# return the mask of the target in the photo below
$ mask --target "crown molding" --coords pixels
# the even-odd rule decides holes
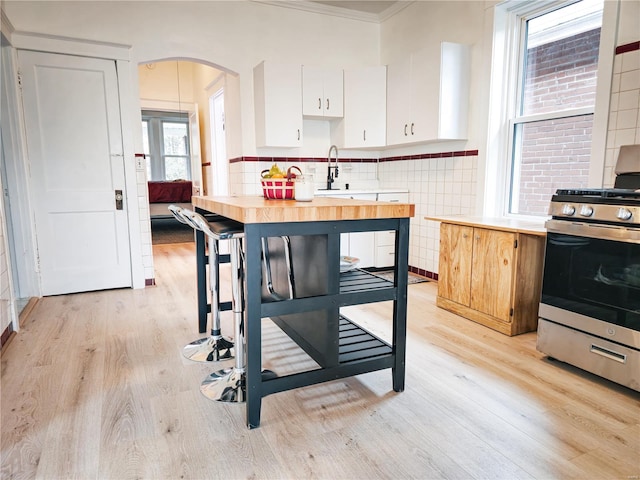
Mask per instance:
[[[4,9],[0,9],[1,16],[0,25],[0,32],[9,43],[11,42],[11,36],[14,31],[14,28],[6,14],[5,15]]]
[[[396,14],[414,2],[414,0],[402,1],[397,2],[379,14],[358,11],[319,3],[305,0],[252,0],[253,2],[258,3],[275,6],[294,9],[314,13],[372,23],[380,23]]]

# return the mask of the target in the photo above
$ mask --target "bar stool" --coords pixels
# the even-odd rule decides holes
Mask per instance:
[[[246,401],[245,352],[246,347],[244,332],[244,266],[242,246],[244,231],[241,224],[233,221],[209,224],[199,213],[189,213],[192,222],[209,235],[230,240],[230,258],[232,282],[232,308],[234,320],[235,346],[235,367],[224,369],[211,373],[201,384],[200,390],[207,398],[218,401],[232,403],[241,403]],[[266,370],[262,372],[263,377],[275,377],[275,373]]]
[[[223,337],[221,333],[221,327],[219,293],[219,241],[220,237],[212,232],[207,221],[202,216],[203,222],[198,223],[193,220],[195,215],[200,215],[176,205],[172,204],[168,208],[177,220],[194,228],[203,231],[207,237],[208,241],[209,271],[209,287],[211,294],[211,313],[212,323],[210,336],[198,339],[186,345],[181,352],[189,360],[201,362],[217,362],[234,358],[232,349],[234,344],[231,338]]]

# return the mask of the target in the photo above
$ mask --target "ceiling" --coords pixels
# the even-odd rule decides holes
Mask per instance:
[[[357,0],[353,1],[347,0],[323,1],[317,0],[313,2],[329,6],[345,9],[361,12],[375,14],[380,14],[395,4],[400,2],[394,1],[385,1],[381,0],[371,1],[361,1]]]
[[[392,16],[416,0],[334,0],[330,1],[326,0],[253,0],[253,1],[313,12],[323,14],[348,18],[364,21],[378,23]]]

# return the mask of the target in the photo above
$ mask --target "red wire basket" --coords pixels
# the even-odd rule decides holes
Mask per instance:
[[[268,179],[262,178],[261,182],[264,198],[269,199],[294,199],[294,181],[292,180],[296,175],[291,169],[296,169],[301,174],[301,170],[295,166],[291,166],[287,171],[287,178],[277,178],[273,179],[267,178]],[[264,170],[261,174],[263,175],[270,170]]]

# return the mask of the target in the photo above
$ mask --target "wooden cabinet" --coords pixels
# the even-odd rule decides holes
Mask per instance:
[[[286,64],[280,64],[269,62],[262,62],[254,68],[254,103],[255,109],[256,147],[298,147],[302,145],[303,122],[302,115],[302,85],[300,65]]]
[[[343,70],[331,70],[307,66],[302,66],[302,112],[304,116],[314,118],[339,118],[343,117],[344,107],[343,100],[344,96],[343,83]]]
[[[540,296],[545,236],[541,235],[473,226],[442,223],[440,229],[440,248],[437,305],[445,309],[487,326],[507,335],[513,335],[536,330]]]
[[[342,148],[377,148],[386,146],[386,66],[380,66],[344,71],[344,118],[332,124],[331,141]]]
[[[449,42],[442,43],[412,54],[401,61],[388,65],[387,70],[387,145],[395,145],[433,141],[466,139],[467,133],[467,115],[469,96],[469,80],[470,70],[468,46]]]

